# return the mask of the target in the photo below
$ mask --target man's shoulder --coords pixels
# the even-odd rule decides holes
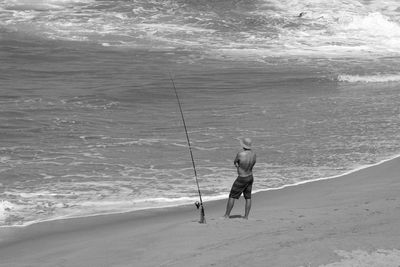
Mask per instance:
[[[238,156],[245,156],[254,155],[254,156],[256,155],[254,151],[252,150],[243,150],[245,151],[240,151],[238,152]]]

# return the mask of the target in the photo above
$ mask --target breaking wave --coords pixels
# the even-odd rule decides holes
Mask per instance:
[[[0,0],[0,27],[8,31],[33,34],[50,39],[92,42],[105,46],[136,48],[169,49],[193,49],[213,54],[228,54],[236,56],[243,56],[253,55],[257,57],[289,55],[336,56],[362,54],[400,54],[400,3],[389,1],[384,6],[378,1],[332,0],[287,1],[263,0],[258,1],[230,0],[217,1],[205,0],[198,1],[170,0],[95,1],[91,0],[39,0],[34,2],[26,0]]]
[[[338,75],[338,76],[337,80],[342,82],[359,83],[359,82],[364,83],[375,83],[396,82],[400,82],[400,74],[386,74],[366,75],[349,75],[341,74],[343,75]]]

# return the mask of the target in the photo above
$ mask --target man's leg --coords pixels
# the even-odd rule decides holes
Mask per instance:
[[[227,203],[226,212],[224,216],[225,218],[229,218],[231,211],[234,205],[235,199],[230,197],[229,198]]]
[[[248,219],[248,217],[251,207],[251,199],[246,199],[245,208],[245,214],[244,219]]]
[[[252,175],[248,178],[252,178],[251,179],[249,183],[243,193],[246,202],[245,205],[245,214],[243,218],[246,219],[248,219],[249,214],[251,207],[251,196],[253,180],[253,176]]]

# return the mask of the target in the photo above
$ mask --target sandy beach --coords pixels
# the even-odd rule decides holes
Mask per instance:
[[[378,165],[366,168],[335,179],[323,180],[273,191],[256,193],[253,197],[253,207],[248,221],[239,217],[243,214],[243,198],[236,202],[231,219],[221,219],[226,205],[226,200],[205,203],[207,224],[198,224],[199,215],[194,206],[189,206],[141,211],[123,214],[44,222],[21,228],[1,229],[2,240],[0,248],[0,266],[168,266],[366,266],[399,266],[400,262],[400,178],[400,157]]]
[[[0,267],[27,266],[41,267],[162,266],[270,266],[274,267],[347,266],[400,267],[400,104],[400,1],[392,0],[275,1],[213,0],[192,1],[102,0],[0,0]],[[241,147],[239,139],[251,138],[258,158],[254,171],[253,203],[249,220],[244,220],[244,198],[237,201],[229,219],[224,218],[229,191],[237,175],[234,159]],[[206,224],[199,224],[200,214],[193,203],[199,199],[194,173],[198,177],[205,204]]]

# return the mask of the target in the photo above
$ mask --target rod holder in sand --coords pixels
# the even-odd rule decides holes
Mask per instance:
[[[199,223],[206,223],[204,208],[202,204],[203,203],[201,203],[197,201],[196,200],[195,204],[198,210],[199,208],[200,210],[200,219]]]

